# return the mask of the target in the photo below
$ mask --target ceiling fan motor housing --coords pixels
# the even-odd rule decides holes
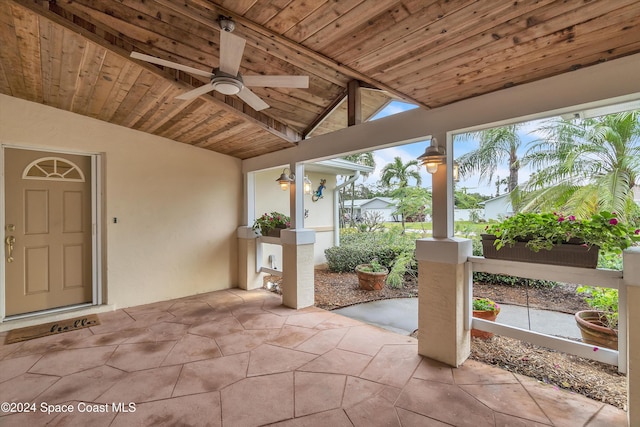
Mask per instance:
[[[214,89],[219,92],[226,95],[234,95],[240,92],[244,86],[242,78],[239,73],[237,76],[233,76],[227,73],[225,73],[216,68],[213,71],[214,76],[211,81],[211,83]]]
[[[232,19],[231,17],[226,17],[222,15],[220,15],[218,19],[219,24],[222,30],[226,31],[227,32],[233,32],[235,28],[235,23]]]

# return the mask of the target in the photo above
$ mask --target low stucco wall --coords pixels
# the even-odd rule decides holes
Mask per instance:
[[[0,143],[13,146],[84,153],[99,153],[103,156],[103,245],[105,302],[119,308],[185,296],[237,286],[237,233],[242,203],[242,180],[240,160],[144,133],[0,94]]]

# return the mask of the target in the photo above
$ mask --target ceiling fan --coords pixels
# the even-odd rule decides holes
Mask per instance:
[[[236,95],[257,111],[269,108],[268,104],[250,90],[247,86],[262,87],[308,88],[309,82],[309,76],[271,75],[253,75],[241,76],[239,70],[246,42],[243,38],[230,34],[235,28],[235,23],[228,17],[220,16],[218,21],[221,28],[220,35],[220,60],[219,67],[214,69],[210,72],[198,69],[137,52],[131,52],[130,56],[133,58],[175,69],[196,75],[211,78],[210,82],[176,97],[176,99],[189,100],[214,90],[226,95]]]

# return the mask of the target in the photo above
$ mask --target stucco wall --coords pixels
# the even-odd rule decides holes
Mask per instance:
[[[242,199],[242,180],[240,160],[67,112],[6,96],[0,94],[0,143],[42,149],[102,154],[104,183],[104,273],[106,302],[120,308],[237,286],[237,241],[235,233],[239,223]]]
[[[336,176],[324,173],[310,172],[306,174],[312,182],[312,191],[317,191],[321,179],[327,179],[323,193],[323,198],[316,202],[312,202],[312,195],[304,195],[304,206],[308,213],[303,226],[316,231],[316,243],[314,247],[314,264],[318,265],[327,262],[323,251],[333,245],[333,211],[334,203],[333,194],[336,184]],[[275,211],[289,215],[290,213],[289,191],[282,191],[276,181],[282,171],[282,167],[258,172],[255,175],[255,216],[258,217],[265,213]],[[263,265],[269,266],[268,255],[275,255],[277,268],[282,269],[282,249],[274,245],[265,245],[263,252]]]

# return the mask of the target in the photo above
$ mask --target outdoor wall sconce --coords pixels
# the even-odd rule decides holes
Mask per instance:
[[[431,138],[431,145],[427,147],[425,151],[422,155],[418,157],[418,161],[425,167],[428,173],[433,174],[438,171],[438,165],[446,163],[446,154],[443,148],[438,147],[436,138]]]
[[[295,176],[291,171],[289,168],[285,168],[280,176],[280,177],[275,181],[279,183],[280,187],[283,191],[287,191],[289,188],[290,183],[294,182],[295,178]],[[289,174],[286,173],[286,171],[289,171]]]
[[[305,176],[304,179],[304,194],[307,195],[311,195],[312,193],[312,183],[308,177],[309,176]]]
[[[316,202],[323,197],[322,191],[325,189],[326,179],[320,179],[320,184],[318,188],[314,194],[312,196],[312,202]]]

